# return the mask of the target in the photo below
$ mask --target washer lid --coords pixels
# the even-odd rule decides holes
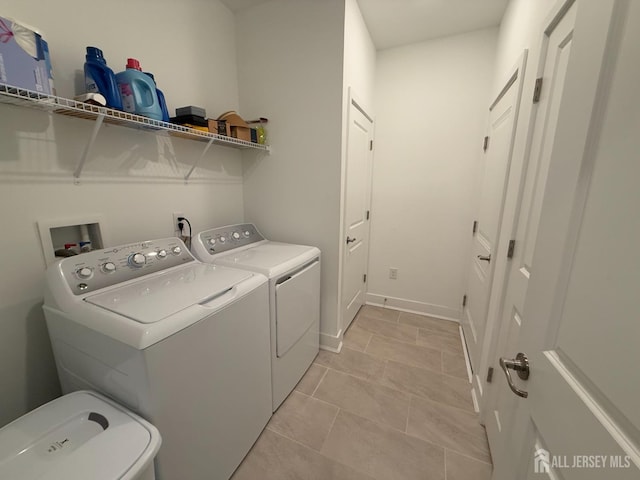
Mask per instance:
[[[164,271],[104,292],[86,297],[84,301],[144,324],[155,323],[191,306],[203,303],[218,296],[231,289],[239,283],[252,276],[245,271],[221,267],[214,265],[199,263]]]
[[[264,274],[270,278],[290,270],[310,260],[320,254],[320,250],[316,247],[275,242],[266,242],[253,247],[233,251],[227,255],[220,255],[215,258],[214,263],[246,269]]]
[[[27,480],[68,480],[72,478],[99,480],[111,480],[129,478],[144,470],[158,451],[161,441],[158,430],[146,421],[93,392],[75,392],[58,398],[18,419],[0,430],[0,478]]]

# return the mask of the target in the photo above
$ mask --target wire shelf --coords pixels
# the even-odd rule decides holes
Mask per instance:
[[[105,123],[146,130],[156,134],[163,134],[240,149],[252,149],[264,151],[270,151],[269,146],[198,130],[104,107],[97,106],[61,97],[41,93],[7,85],[0,83],[0,103],[9,104],[52,112],[63,115],[95,121],[102,117]]]

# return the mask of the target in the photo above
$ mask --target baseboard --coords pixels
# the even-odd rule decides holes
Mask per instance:
[[[415,313],[460,323],[461,310],[459,310],[444,306],[431,304],[410,300],[369,293],[366,293],[366,304],[377,306],[386,306],[394,309],[411,313]]]
[[[342,330],[340,330],[336,336],[334,336],[321,332],[320,333],[320,349],[330,351],[334,353],[340,353],[343,344],[342,339]]]
[[[474,408],[474,410],[478,415],[480,412],[480,411],[478,402],[475,389],[473,388],[472,387],[471,392],[472,400]]]
[[[474,409],[480,415],[480,404],[482,399],[483,391],[482,386],[479,382],[479,376],[474,374],[471,367],[470,358],[464,333],[462,326],[460,326],[459,331],[463,348],[463,353],[467,369],[468,379],[472,386],[471,392]],[[480,398],[478,398],[478,394],[480,394]]]
[[[472,383],[473,381],[472,371],[469,354],[467,347],[463,329],[460,325],[459,332],[461,341],[463,348],[463,353],[465,361],[468,377],[469,382]]]

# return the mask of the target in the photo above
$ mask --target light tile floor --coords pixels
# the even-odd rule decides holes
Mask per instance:
[[[344,336],[344,347],[339,355],[322,350],[301,381],[273,416],[261,436],[234,475],[233,480],[299,480],[360,479],[398,480],[409,479],[450,480],[489,480],[492,471],[491,460],[485,432],[473,410],[467,373],[457,323],[376,307],[364,306]]]

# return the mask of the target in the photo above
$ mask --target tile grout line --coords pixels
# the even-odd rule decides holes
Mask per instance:
[[[493,463],[491,462],[484,461],[477,458],[471,456],[465,453],[460,452],[457,450],[447,447],[442,447],[446,450],[444,451],[449,450],[449,451],[466,458],[467,459],[493,467]]]
[[[319,451],[322,455],[322,451],[326,442],[329,437],[334,426],[341,409],[342,408],[338,407],[330,426],[329,431],[328,429],[327,434],[324,439]],[[325,456],[329,459],[331,457]]]
[[[280,433],[270,429],[269,430],[273,433],[289,441],[298,445],[303,448],[321,456],[323,458],[327,460],[336,464],[341,465],[347,468],[369,476],[373,480],[373,477],[372,477],[362,470],[360,469],[335,459],[325,454],[318,450],[316,450],[298,441]]]
[[[421,344],[417,343],[417,341],[419,338],[419,330],[427,330],[419,327],[412,327],[417,329],[416,344],[409,341],[403,340],[388,336],[378,332],[371,332],[365,328],[359,327],[361,329],[372,335],[376,335],[376,336],[406,344],[416,346],[427,349],[440,351],[442,352],[456,354],[452,352],[445,352],[444,349],[433,346]],[[429,332],[438,335],[442,334],[439,332],[435,332],[429,331]],[[441,335],[446,335],[445,333]]]
[[[413,401],[413,395],[410,395],[406,421],[405,424],[405,432],[408,436],[408,426],[411,409],[412,399]]]
[[[444,448],[444,479],[447,480],[447,448]]]
[[[315,401],[337,408],[341,408],[337,405],[332,403],[321,398],[310,395],[299,391],[295,391],[295,392]]]
[[[380,360],[384,360],[384,368],[379,378],[358,375],[352,372],[321,364],[316,364],[329,370],[330,369],[340,373],[352,376],[374,384],[383,386],[404,394],[414,395],[414,393],[410,391],[401,389],[387,384],[381,381],[385,374],[390,360],[404,367],[413,368],[424,370],[430,373],[457,380],[465,380],[458,377],[454,377],[420,366],[411,365],[377,356],[370,353],[362,352],[345,347],[346,349]],[[430,397],[420,395],[416,395],[417,397],[441,404],[446,406],[450,406],[469,413],[474,413],[474,410],[468,410],[463,407],[448,404],[448,403],[438,401]],[[321,382],[319,382],[312,395],[314,395],[318,388]],[[327,373],[326,371],[321,380],[324,380]]]
[[[453,452],[469,459],[482,463],[493,466],[491,461],[488,462],[477,458],[450,447],[437,443],[432,440],[428,440],[408,432],[408,417],[407,420],[407,431],[403,432],[409,437],[420,440],[427,443]],[[411,394],[410,403],[410,409],[413,402],[414,398],[420,400],[424,400],[424,398],[413,394]],[[430,402],[435,403],[440,403],[433,400],[429,400]],[[481,437],[474,435],[472,435],[477,438]],[[489,457],[491,457],[490,450],[489,451]],[[456,407],[450,407],[453,408],[460,410]],[[485,440],[486,438],[486,432],[485,434]]]
[[[363,353],[369,353],[366,351],[369,346],[372,339],[374,335],[373,333],[369,332],[369,336],[370,335],[366,345],[363,351]],[[369,354],[375,356],[377,355]]]
[[[391,310],[397,312],[398,316],[395,321],[391,321],[386,319],[373,316],[367,314],[363,312],[359,312],[357,316],[361,315],[370,319],[384,320],[389,323],[412,326],[419,328],[428,329],[428,327],[420,327],[407,323],[401,323],[400,318],[403,313],[420,317],[424,317],[436,322],[441,322],[448,325],[453,324],[458,327],[461,325],[459,321],[450,320],[434,317],[429,315],[393,309],[388,307],[383,307],[387,310]],[[434,332],[437,333],[441,333],[458,336],[459,335],[458,331],[454,332],[446,332]]]
[[[411,391],[405,390],[383,383],[380,381],[386,372],[387,366],[389,361],[393,361],[400,364],[404,367],[408,367],[422,369],[432,374],[443,375],[432,370],[424,368],[405,364],[401,362],[396,362],[393,360],[384,359],[384,367],[380,379],[364,377],[347,371],[319,364],[318,365],[323,367],[328,370],[332,370],[341,374],[352,376],[361,380],[366,381],[375,385],[382,386],[403,394],[416,396],[418,398],[426,400],[454,408],[469,413],[477,413],[472,410],[468,410],[464,408],[436,400],[426,396],[417,395]],[[383,357],[375,357],[378,359],[383,360]],[[313,396],[318,387],[315,388]],[[323,377],[326,376],[327,372],[326,371]],[[456,377],[450,377],[455,378],[460,379]]]
[[[314,396],[317,390],[329,371],[329,367],[325,367],[326,371],[323,374],[321,378],[316,386],[310,396],[315,398]]]

